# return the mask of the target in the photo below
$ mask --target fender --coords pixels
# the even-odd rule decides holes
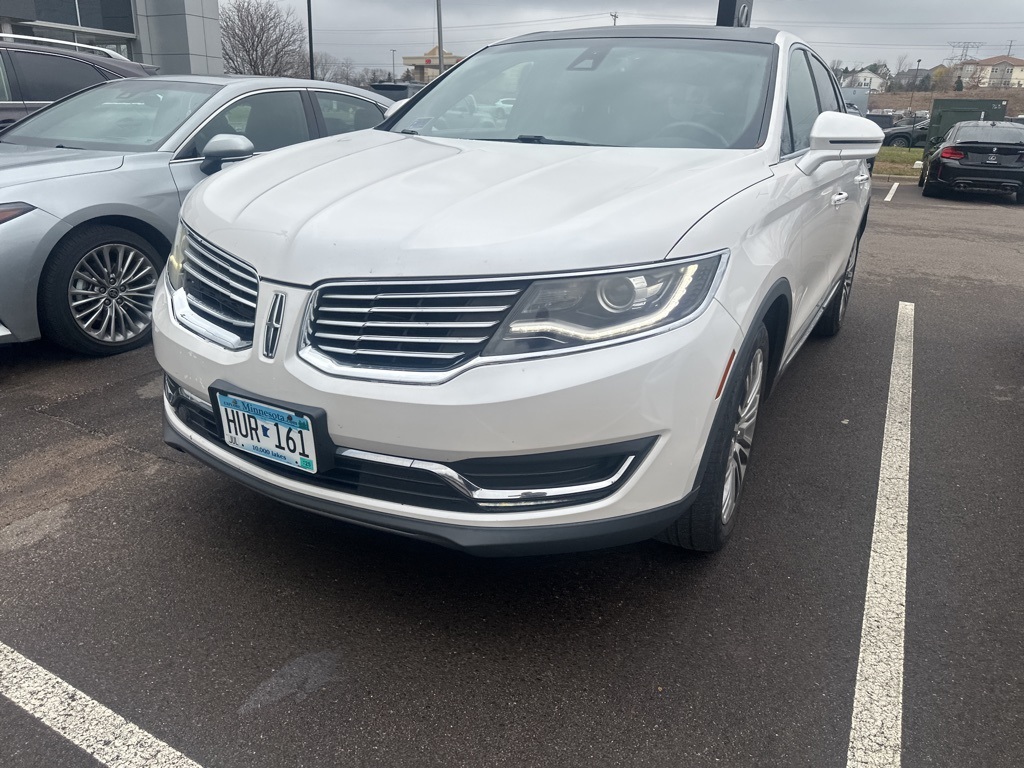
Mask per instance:
[[[762,300],[755,315],[757,319],[745,332],[744,339],[734,361],[745,360],[751,351],[754,343],[753,329],[764,321],[771,307],[778,298],[785,297],[788,306],[792,307],[792,297],[791,288],[786,278],[780,278],[771,287]],[[779,339],[784,347],[787,332],[788,317],[780,331],[773,332],[769,327],[769,363],[764,388],[764,399],[766,400],[780,371],[780,364],[785,350],[778,348]],[[711,442],[723,419],[729,418],[720,400],[695,477],[693,492],[698,490],[703,479],[710,457]],[[734,364],[729,373],[723,393],[736,384],[739,378],[745,375],[742,366]]]

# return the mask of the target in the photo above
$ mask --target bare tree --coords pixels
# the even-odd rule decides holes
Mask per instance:
[[[230,74],[246,74],[276,76],[294,76],[303,74],[302,69],[305,64],[308,74],[308,58],[304,53],[306,38],[305,28],[290,8],[284,12],[273,0],[235,0],[220,10],[222,46],[225,71]]]
[[[909,58],[908,54],[900,54],[896,59],[896,73],[898,74],[904,72]]]
[[[829,64],[829,67],[838,80],[842,80],[845,74],[842,60],[838,59],[832,59]]]
[[[314,65],[313,67],[314,79],[331,82],[345,82],[343,78],[344,75],[342,66],[342,62],[332,55],[321,51],[314,52]],[[308,72],[308,65],[305,70]]]

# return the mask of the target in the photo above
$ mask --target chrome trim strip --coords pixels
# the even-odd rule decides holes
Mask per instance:
[[[101,53],[110,58],[122,61],[130,62],[130,59],[115,51],[97,46],[63,40],[0,32],[0,39],[24,40],[34,44],[45,44],[57,46],[61,45],[78,49],[84,49]],[[42,26],[49,26],[53,28],[72,28],[77,30],[81,28],[39,24]],[[117,37],[117,33],[112,33]]]
[[[504,490],[488,489],[478,486],[448,466],[436,462],[408,459],[354,449],[344,449],[340,454],[345,457],[382,464],[422,470],[433,474],[446,482],[465,496],[475,501],[484,502],[504,502],[520,500],[536,500],[554,497],[573,496],[606,489],[612,486],[622,478],[636,459],[636,455],[630,455],[625,458],[616,472],[603,480],[580,485],[522,490]]]
[[[173,316],[181,325],[201,337],[211,342],[231,350],[238,351],[251,347],[251,343],[244,340],[238,335],[210,322],[192,310],[187,297],[183,289],[174,290],[168,283],[167,288],[170,294]]]
[[[503,312],[509,309],[512,305],[494,306],[442,307],[410,307],[394,306],[352,307],[332,307],[320,305],[318,309],[323,312],[371,314],[376,313],[444,314],[451,313],[467,313],[471,314]]]
[[[200,268],[204,267],[195,257],[191,260],[187,259],[183,262],[182,267],[183,271],[221,294],[229,295],[233,299],[253,309],[256,307],[256,303],[237,295],[232,295],[221,285],[208,278],[196,270],[192,263],[198,263]],[[227,278],[222,278],[230,287],[248,293],[253,293],[251,290]],[[186,257],[189,255],[186,250]]]

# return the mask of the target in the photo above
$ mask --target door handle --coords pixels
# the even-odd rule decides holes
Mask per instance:
[[[846,192],[840,192],[832,196],[831,201],[834,206],[838,206],[846,202],[849,196]]]
[[[870,180],[871,177],[870,174],[862,174],[855,177],[854,181],[860,184],[862,184]]]

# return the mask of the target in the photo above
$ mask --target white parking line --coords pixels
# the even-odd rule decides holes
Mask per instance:
[[[892,200],[895,193],[900,185],[900,182],[895,182],[891,188],[887,195],[884,199],[884,202],[889,202]]]
[[[873,532],[847,763],[848,768],[899,768],[901,761],[902,708],[907,554],[907,531],[910,455],[914,304],[900,301],[898,311]]]
[[[0,642],[0,694],[42,722],[109,768],[201,768],[197,764],[161,741],[100,704],[6,645]]]

